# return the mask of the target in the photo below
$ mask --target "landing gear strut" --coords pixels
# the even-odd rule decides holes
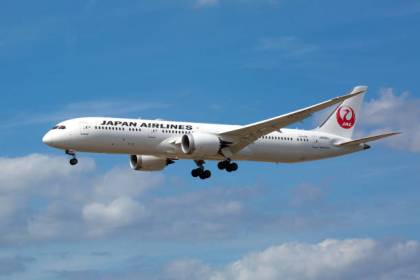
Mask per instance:
[[[204,167],[204,163],[206,163],[202,160],[197,160],[199,161],[195,161],[198,167],[197,168],[192,170],[191,173],[192,176],[194,177],[198,177],[203,180],[211,177],[211,171],[209,170],[205,170]]]
[[[221,170],[226,170],[228,172],[236,171],[238,168],[238,167],[237,163],[233,162],[232,163],[230,159],[225,159],[227,160],[221,161],[218,164],[218,168]]]
[[[66,150],[65,152],[68,156],[69,155],[73,157],[69,160],[70,165],[74,166],[75,165],[79,162],[78,161],[76,157],[76,153],[74,151],[70,150]]]

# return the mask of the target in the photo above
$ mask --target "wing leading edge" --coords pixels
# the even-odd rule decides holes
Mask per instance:
[[[259,138],[274,131],[307,118],[314,113],[322,110],[336,104],[340,103],[349,98],[363,93],[367,91],[367,86],[356,86],[349,94],[337,97],[296,111],[254,123],[246,125],[240,128],[223,132],[219,134],[223,139],[227,139],[234,143],[228,146],[232,153],[236,153]]]

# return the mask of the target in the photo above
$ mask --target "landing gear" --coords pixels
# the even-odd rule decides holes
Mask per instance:
[[[220,161],[218,164],[218,168],[221,170],[226,170],[228,172],[232,172],[237,170],[238,168],[238,164],[234,162],[231,162],[230,159],[226,159],[228,160]]]
[[[238,168],[238,167],[237,163],[233,162],[234,163],[229,163],[231,164],[227,165],[226,170],[228,172],[232,172],[237,170]]]
[[[191,171],[191,175],[194,177],[198,177],[203,180],[211,177],[211,171],[204,168],[204,163],[206,163],[202,160],[196,160],[195,163],[197,164],[197,168],[196,168]],[[228,172],[232,172],[237,170],[238,168],[238,164],[234,162],[230,162],[232,161],[229,159],[225,159],[227,160],[219,161],[217,165],[220,170],[225,170]]]
[[[75,165],[79,162],[78,161],[76,157],[76,153],[74,151],[70,150],[66,150],[65,152],[68,156],[69,155],[73,157],[69,160],[70,165],[74,166]]]
[[[199,161],[195,161],[198,167],[197,168],[192,170],[191,173],[192,176],[194,177],[198,177],[203,180],[211,177],[211,171],[209,170],[205,170],[204,167],[204,161],[200,160]]]
[[[206,170],[199,168],[195,169],[193,169],[191,173],[193,177],[198,177],[203,180],[211,177],[211,172],[210,170]]]

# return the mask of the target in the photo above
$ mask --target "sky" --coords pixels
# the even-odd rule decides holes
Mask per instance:
[[[420,65],[420,3],[414,0],[398,1],[209,0],[147,1],[13,1],[3,0],[0,11],[0,190],[0,279],[242,279],[420,279],[420,80],[418,76]],[[356,85],[370,86],[355,134],[361,136],[383,131],[401,131],[402,135],[372,144],[372,149],[338,158],[294,164],[240,162],[238,171],[230,174],[218,171],[215,162],[206,163],[214,176],[202,182],[189,176],[194,162],[179,161],[159,173],[144,173],[130,170],[128,155],[79,154],[79,165],[71,168],[63,152],[43,145],[41,138],[51,127],[62,120],[83,116],[106,116],[238,124],[246,124],[292,111],[348,92]],[[328,114],[328,110],[290,127],[313,129]]]

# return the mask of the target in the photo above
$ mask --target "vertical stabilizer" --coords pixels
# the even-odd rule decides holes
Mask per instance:
[[[328,117],[318,128],[318,131],[324,132],[341,136],[347,138],[352,138],[354,128],[359,120],[360,116],[361,105],[362,105],[365,92],[367,91],[367,86],[356,86],[351,93],[360,92],[361,93],[351,98],[347,99],[336,108]]]

